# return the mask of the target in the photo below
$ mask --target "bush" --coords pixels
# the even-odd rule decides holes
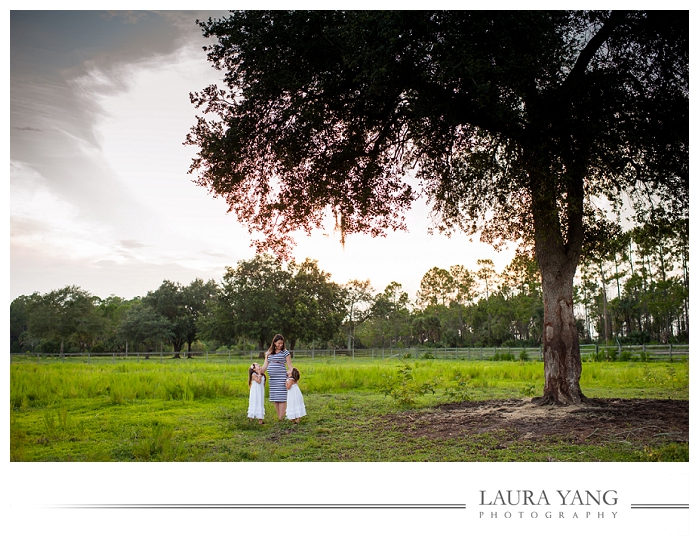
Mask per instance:
[[[465,376],[462,376],[461,372],[457,371],[455,372],[453,380],[453,384],[447,385],[445,388],[444,392],[449,401],[460,401],[471,400],[471,396],[468,392],[469,386],[469,377]]]
[[[417,383],[414,378],[412,366],[406,362],[398,366],[397,376],[386,377],[384,383],[381,387],[381,392],[386,396],[390,396],[402,405],[414,405],[416,397],[435,392],[435,382]]]
[[[534,384],[527,384],[526,386],[520,389],[520,393],[526,397],[533,397],[536,393],[536,388]]]

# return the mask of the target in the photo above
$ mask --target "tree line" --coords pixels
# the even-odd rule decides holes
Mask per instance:
[[[221,349],[264,349],[276,332],[284,333],[289,347],[344,348],[431,346],[467,347],[490,346],[540,346],[544,314],[540,274],[532,251],[518,250],[509,265],[498,273],[491,259],[478,260],[475,271],[459,265],[431,268],[423,275],[418,292],[412,300],[399,282],[391,282],[381,291],[376,291],[369,280],[353,280],[339,285],[311,259],[286,264],[269,255],[261,254],[227,268],[221,281],[195,279],[189,286],[166,280],[155,290],[129,300],[113,295],[103,299],[75,286],[16,298],[10,305],[11,352],[110,352],[167,350],[177,357],[184,352]],[[585,252],[575,286],[579,338],[582,343],[610,343],[687,342],[689,330],[689,267],[688,222],[618,231]]]
[[[576,292],[577,300],[583,313],[578,315],[580,340],[619,341],[636,344],[657,341],[664,343],[676,341],[688,342],[689,326],[689,219],[671,222],[648,224],[623,232],[615,225],[607,225],[604,229],[606,236],[590,246],[582,262]]]

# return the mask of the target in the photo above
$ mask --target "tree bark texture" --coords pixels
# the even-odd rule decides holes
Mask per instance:
[[[573,310],[573,280],[582,249],[583,233],[582,219],[583,191],[583,179],[568,177],[567,210],[566,220],[562,223],[554,201],[550,178],[541,177],[542,184],[533,193],[533,209],[536,258],[540,269],[544,304],[543,347],[545,383],[543,396],[534,400],[540,404],[574,405],[583,403],[586,399],[579,387],[582,368],[578,332]]]
[[[575,272],[575,266],[570,264],[562,264],[545,259],[541,265],[544,312],[543,347],[545,380],[544,393],[536,402],[542,404],[581,404],[586,399],[580,388],[580,380],[582,368],[578,333],[573,311],[573,276]]]

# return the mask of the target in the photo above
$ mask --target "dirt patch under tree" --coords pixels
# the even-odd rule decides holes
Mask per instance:
[[[431,438],[451,438],[506,430],[511,441],[526,440],[536,441],[549,437],[567,438],[572,442],[586,442],[595,444],[613,441],[626,441],[635,443],[688,442],[689,434],[689,402],[684,400],[622,399],[589,399],[587,404],[576,406],[538,406],[527,400],[514,400],[470,401],[443,405],[431,411],[413,411],[397,413],[388,417],[389,423],[403,430],[406,434]]]

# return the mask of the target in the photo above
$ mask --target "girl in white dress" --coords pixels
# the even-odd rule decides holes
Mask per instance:
[[[249,375],[248,384],[250,392],[249,397],[248,417],[250,420],[257,419],[259,424],[263,424],[264,414],[265,416],[264,399],[266,375],[262,372],[260,367],[257,363],[253,363],[249,369]]]
[[[303,396],[298,386],[298,382],[300,378],[300,374],[297,368],[292,368],[287,374],[286,387],[288,391],[287,398],[287,402],[286,415],[287,419],[292,420],[296,423],[299,423],[301,417],[306,416],[306,411]]]

